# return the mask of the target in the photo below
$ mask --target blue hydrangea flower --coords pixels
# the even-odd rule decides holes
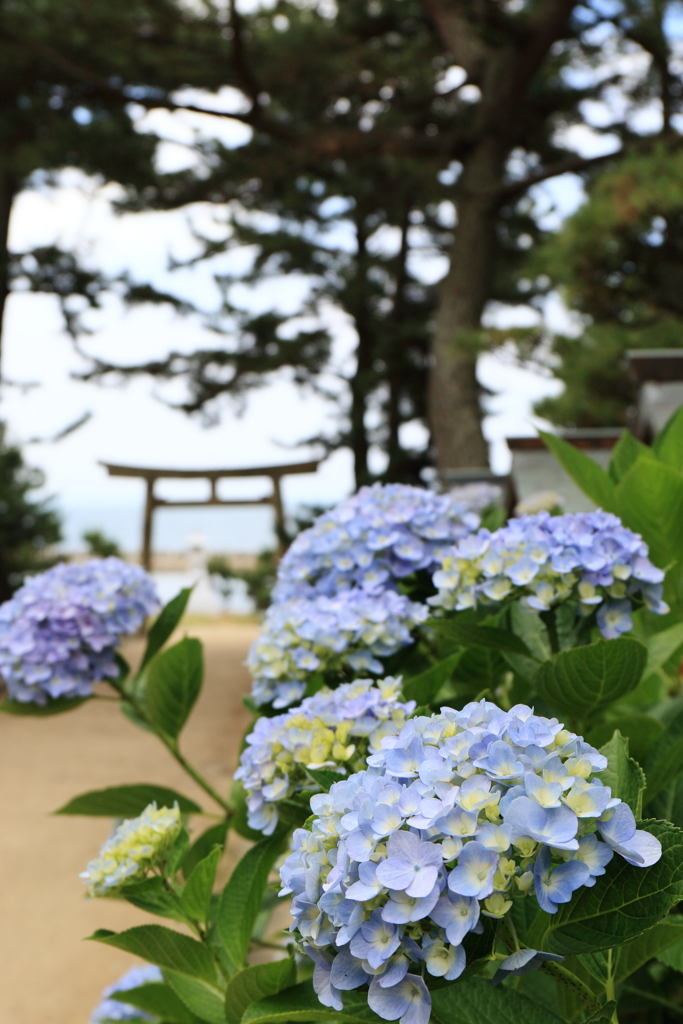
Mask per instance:
[[[482,928],[481,916],[502,919],[512,907],[511,895],[534,900],[551,915],[583,885],[596,885],[615,852],[640,867],[656,862],[662,849],[656,837],[636,830],[632,813],[595,777],[608,766],[605,757],[555,719],[541,718],[523,704],[504,711],[486,700],[467,704],[461,711],[443,707],[439,715],[409,719],[395,735],[386,734],[367,760],[368,768],[332,785],[329,792],[311,797],[312,826],[294,831],[293,850],[281,867],[282,895],[292,894],[292,934],[315,962],[314,986],[323,1005],[342,1009],[344,992],[368,984],[368,1003],[383,1019],[422,1023],[429,1020],[430,996],[421,974],[455,980],[466,967],[463,939]],[[515,953],[501,965],[503,975],[531,969],[544,958],[534,950]]]
[[[132,967],[116,982],[103,990],[102,999],[91,1015],[91,1024],[107,1024],[111,1021],[148,1021],[153,1020],[152,1016],[133,1006],[111,998],[114,993],[127,991],[148,984],[163,981],[162,971],[157,967],[150,965]]]
[[[415,708],[415,701],[401,702],[400,679],[387,678],[377,681],[363,679],[341,686],[333,691],[323,689],[286,714],[258,719],[246,742],[235,777],[246,789],[249,827],[270,836],[278,823],[278,802],[302,789],[314,789],[315,785],[304,769],[327,767],[344,773],[364,768],[367,754],[378,749],[383,735],[395,735]],[[375,821],[386,815],[384,826],[388,834],[395,827],[389,807],[377,807]]]
[[[276,602],[322,595],[329,597],[353,587],[374,589],[391,586],[393,580],[405,577],[420,569],[434,570],[443,549],[480,526],[480,518],[472,506],[481,506],[482,494],[440,495],[425,489],[402,484],[376,485],[361,488],[357,493],[316,519],[312,526],[298,535],[280,563],[277,583],[272,596]],[[491,504],[491,494],[487,492],[485,505]]]
[[[272,702],[275,708],[283,708],[301,700],[305,691],[307,678],[312,671],[336,671],[344,668],[360,674],[380,674],[384,671],[380,658],[389,656],[412,641],[411,630],[430,615],[427,607],[393,591],[374,592],[355,588],[330,597],[291,600],[273,604],[268,611],[260,634],[251,647],[247,662],[254,678],[252,695],[258,705]]]
[[[82,564],[64,563],[31,578],[0,609],[0,670],[12,699],[40,704],[59,697],[74,698],[91,695],[93,682],[118,676],[114,654],[122,636],[135,633],[148,615],[159,607],[152,579],[142,568],[112,557],[90,560]]]
[[[136,818],[122,821],[103,845],[97,858],[89,863],[86,870],[80,876],[88,887],[87,893],[90,897],[115,895],[124,884],[144,878],[150,869],[160,862],[180,833],[181,825],[180,811],[177,804],[172,808],[157,808],[153,802]]]
[[[519,599],[528,610],[541,612],[569,600],[575,602],[579,614],[588,615],[597,609],[597,623],[603,637],[611,639],[631,630],[634,602],[640,602],[656,614],[666,614],[668,607],[662,598],[664,573],[648,560],[648,548],[640,536],[626,528],[616,516],[600,511],[552,516],[547,511],[514,519],[493,533],[484,529],[461,540],[442,555],[440,568],[432,577],[439,594],[427,600],[436,607],[459,610],[497,603],[509,598]]]

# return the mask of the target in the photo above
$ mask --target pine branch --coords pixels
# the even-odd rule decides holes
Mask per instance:
[[[672,134],[664,138],[660,133],[627,144],[619,150],[591,157],[582,157],[578,155],[558,161],[518,181],[501,185],[489,194],[495,194],[501,204],[511,201],[521,195],[534,185],[566,173],[578,173],[589,170],[611,159],[621,160],[625,157],[639,153],[648,153],[656,144],[666,144],[672,151],[683,146],[683,135]]]

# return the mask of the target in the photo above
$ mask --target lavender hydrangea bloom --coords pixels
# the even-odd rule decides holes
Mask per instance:
[[[439,495],[429,490],[402,484],[375,485],[361,488],[359,492],[317,518],[312,526],[298,535],[281,562],[273,595],[275,602],[321,595],[329,597],[353,587],[372,589],[389,587],[392,582],[421,569],[433,570],[437,565],[443,549],[480,526],[480,518],[471,507],[480,497]]]
[[[150,965],[132,967],[116,982],[103,991],[102,999],[91,1015],[91,1024],[105,1024],[110,1021],[151,1021],[153,1017],[134,1006],[119,1001],[110,997],[115,993],[124,992],[148,984],[163,981],[163,976],[161,971],[157,966]]]
[[[270,718],[262,717],[256,721],[253,732],[248,735],[235,778],[240,781],[247,792],[248,826],[270,836],[278,823],[278,802],[299,790],[316,788],[305,768],[329,767],[341,772],[354,771],[364,767],[367,754],[376,750],[383,736],[397,733],[415,708],[415,701],[401,702],[400,679],[387,678],[376,682],[366,679],[343,685],[333,691],[325,689],[308,698],[290,712]],[[380,808],[377,815],[387,814],[387,832],[392,831],[391,808]]]
[[[293,851],[281,867],[282,895],[293,894],[291,930],[304,950],[315,945],[316,987],[325,1005],[343,1006],[343,992],[369,984],[368,1005],[385,1019],[420,1024],[429,1020],[430,996],[421,974],[455,980],[465,968],[464,938],[480,926],[480,916],[502,919],[512,907],[512,897],[534,899],[551,914],[582,885],[594,885],[614,852],[642,867],[655,861],[662,852],[656,837],[637,831],[630,810],[593,776],[608,767],[606,758],[556,720],[537,716],[524,704],[505,711],[484,700],[466,705],[461,711],[444,707],[438,716],[410,718],[395,735],[386,734],[367,760],[369,768],[332,785],[329,792],[312,797],[313,822],[293,834]],[[530,969],[543,959],[536,951],[520,951],[504,963],[503,974]],[[596,825],[605,842],[595,837]],[[541,785],[527,785],[532,777]]]
[[[14,596],[0,607],[0,669],[11,699],[45,705],[48,699],[86,697],[92,693],[92,682],[118,676],[114,654],[122,636],[135,633],[146,617],[159,607],[153,581],[141,567],[111,558],[89,560],[83,564],[61,563],[45,572],[30,578]]]
[[[541,612],[565,601],[575,601],[578,614],[587,615],[597,609],[597,624],[603,636],[610,640],[632,629],[633,602],[640,602],[656,614],[666,614],[668,607],[662,598],[663,572],[648,560],[648,548],[641,536],[624,527],[616,516],[600,511],[552,516],[547,511],[514,519],[493,533],[483,529],[461,540],[442,555],[441,567],[432,577],[439,594],[427,600],[434,606],[458,610],[499,602],[507,598],[518,598],[528,610]]]
[[[261,633],[251,647],[247,662],[254,678],[252,695],[258,705],[272,702],[275,708],[283,708],[300,700],[305,692],[306,679],[312,670],[336,670],[346,667],[358,673],[382,674],[383,668],[380,658],[389,656],[412,641],[411,630],[427,618],[429,611],[427,607],[393,591],[369,591],[354,588],[332,597],[318,597],[310,599],[295,599],[272,605],[266,616]]]

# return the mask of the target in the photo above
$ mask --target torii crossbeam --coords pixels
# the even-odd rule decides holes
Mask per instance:
[[[153,519],[154,510],[161,507],[219,507],[273,505],[280,553],[284,553],[285,541],[285,526],[280,483],[282,478],[289,475],[315,472],[323,459],[303,463],[230,469],[172,469],[126,466],[101,462],[111,476],[143,478],[146,482],[146,496],[141,557],[142,565],[149,571],[151,567]],[[225,478],[260,477],[270,477],[272,484],[272,493],[260,499],[221,499],[217,496],[216,487],[218,480]],[[205,479],[209,481],[211,489],[209,498],[204,500],[178,500],[171,501],[158,497],[153,490],[158,479]]]

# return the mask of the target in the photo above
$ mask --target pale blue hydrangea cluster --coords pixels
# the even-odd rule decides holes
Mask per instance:
[[[86,870],[80,876],[88,887],[87,893],[90,897],[115,895],[124,884],[143,879],[150,870],[159,864],[182,830],[180,812],[177,804],[172,808],[163,807],[158,809],[153,802],[137,818],[124,820],[103,845],[97,858],[89,863]]]
[[[357,588],[343,591],[333,597],[300,598],[274,603],[268,611],[260,634],[251,647],[246,663],[254,679],[252,695],[258,705],[272,702],[275,708],[284,708],[300,700],[305,692],[306,680],[312,672],[334,671],[348,668],[357,673],[381,674],[384,666],[378,659],[392,654],[412,641],[411,630],[427,619],[429,608],[391,590],[372,592]]]
[[[631,629],[634,600],[657,614],[664,614],[669,610],[662,598],[664,573],[649,561],[647,546],[641,536],[626,528],[616,516],[599,510],[595,512],[551,516],[547,511],[514,519],[493,533],[483,529],[460,541],[441,556],[441,567],[432,577],[439,594],[427,599],[433,606],[458,610],[497,603],[509,598],[518,598],[527,609],[541,612],[570,599],[576,602],[578,614],[588,615],[597,609],[597,623],[603,637],[612,639]]]
[[[394,580],[403,578],[421,569],[433,570],[439,562],[441,550],[479,527],[480,520],[467,501],[404,484],[377,484],[360,488],[358,492],[318,518],[311,527],[298,535],[281,562],[273,595],[275,601],[312,597],[316,595],[333,596],[343,590],[354,587],[374,590],[391,586]]]
[[[318,788],[305,768],[330,768],[344,774],[365,767],[366,754],[378,750],[382,737],[398,733],[415,707],[415,701],[401,702],[401,680],[388,677],[378,681],[362,679],[341,686],[333,691],[325,689],[306,699],[289,713],[270,718],[260,718],[247,738],[235,779],[240,780],[247,794],[248,824],[253,829],[271,836],[278,823],[278,802],[300,791]]]
[[[83,564],[61,563],[45,572],[30,578],[12,598],[0,607],[0,670],[12,700],[45,704],[50,699],[83,697],[92,694],[92,682],[118,676],[115,653],[121,637],[136,632],[147,616],[157,609],[158,603],[152,578],[140,567],[111,557],[89,560]]]
[[[511,906],[510,894],[526,894],[552,915],[580,886],[593,886],[616,851],[633,866],[648,867],[662,856],[657,838],[637,829],[633,814],[596,776],[607,766],[607,758],[555,720],[536,716],[530,708],[519,704],[506,713],[490,702],[470,703],[460,711],[444,707],[438,716],[411,718],[396,737],[384,737],[380,750],[368,758],[369,767],[311,798],[314,822],[294,832],[294,849],[281,868],[282,894],[292,893],[292,931],[315,964],[314,985],[322,1004],[342,1010],[344,992],[368,984],[368,1005],[383,1018],[409,1024],[429,1024],[431,1000],[422,972],[452,981],[466,968],[465,936],[482,928],[481,916],[502,919]]]
[[[163,982],[163,976],[161,970],[153,965],[144,965],[130,968],[119,980],[104,990],[101,1001],[91,1015],[91,1024],[108,1024],[112,1021],[150,1021],[154,1019],[151,1015],[130,1004],[124,1003],[110,997],[116,993],[128,991],[152,983]]]

